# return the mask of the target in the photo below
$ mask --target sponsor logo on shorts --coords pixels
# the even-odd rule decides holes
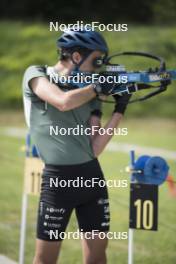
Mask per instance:
[[[61,208],[52,208],[54,207],[49,208],[47,207],[46,211],[50,212],[51,213],[59,213],[64,214],[66,210],[67,209]]]

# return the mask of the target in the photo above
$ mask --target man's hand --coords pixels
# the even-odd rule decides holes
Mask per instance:
[[[117,94],[113,95],[114,99],[115,97],[116,104],[115,102],[115,107],[113,112],[115,113],[119,113],[123,115],[124,114],[130,99],[132,95],[133,94],[126,94],[121,96]]]
[[[110,83],[106,81],[107,82],[94,84],[94,90],[97,95],[110,95],[112,94],[114,89],[117,85],[117,83]]]

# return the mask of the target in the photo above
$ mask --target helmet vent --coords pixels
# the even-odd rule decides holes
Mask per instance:
[[[86,38],[81,37],[83,36],[77,35],[77,38],[83,42],[88,44],[90,43],[86,40],[84,39]]]
[[[70,40],[71,40],[75,39],[71,36],[69,35],[67,35],[64,37]]]
[[[61,42],[66,42],[66,40],[62,38],[58,41]]]
[[[91,41],[92,40],[98,44],[101,44],[93,37],[91,37]]]

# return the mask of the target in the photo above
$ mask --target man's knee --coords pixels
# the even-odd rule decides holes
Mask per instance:
[[[97,255],[97,256],[94,254],[89,254],[86,259],[86,264],[106,264],[106,255],[105,253],[101,255]]]
[[[49,260],[42,257],[39,257],[38,256],[34,257],[34,259],[33,264],[56,264],[56,261]]]

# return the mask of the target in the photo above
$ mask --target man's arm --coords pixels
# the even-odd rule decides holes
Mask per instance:
[[[113,136],[113,132],[112,135],[110,135],[107,133],[106,133],[103,135],[101,135],[97,132],[95,135],[91,136],[91,138],[92,146],[95,157],[99,156],[106,146],[110,140]],[[111,118],[104,127],[104,128],[106,132],[109,128],[113,131],[116,128],[118,127],[123,115],[120,113],[113,113],[112,117]],[[90,122],[90,126],[92,127],[93,125],[96,126],[100,128],[101,126],[100,118],[96,117],[97,116],[92,116]]]
[[[92,142],[92,146],[94,154],[97,157],[104,149],[107,144],[110,140],[112,138],[114,129],[117,128],[126,110],[128,104],[131,97],[131,94],[126,94],[122,96],[118,95],[113,95],[115,99],[115,105],[113,113],[111,118],[104,128],[108,133],[101,135],[98,133],[93,137],[91,138]],[[100,126],[100,123],[97,118],[97,126],[101,127]],[[111,131],[109,134],[108,130]]]
[[[33,91],[38,97],[52,105],[61,111],[68,111],[80,106],[94,98],[96,95],[95,91],[94,93],[93,85],[89,85],[87,86],[83,89],[77,89],[71,90],[67,92],[63,92],[59,87],[54,84],[50,83],[48,79],[44,77],[35,77],[37,78],[33,78],[30,82],[30,85]]]
[[[91,115],[91,117],[89,121],[90,128],[93,129],[91,128],[96,127],[96,131],[93,133],[95,134],[91,133],[90,138],[91,136],[91,141],[92,143],[97,136],[98,134],[98,129],[101,128],[101,118],[95,115]]]

